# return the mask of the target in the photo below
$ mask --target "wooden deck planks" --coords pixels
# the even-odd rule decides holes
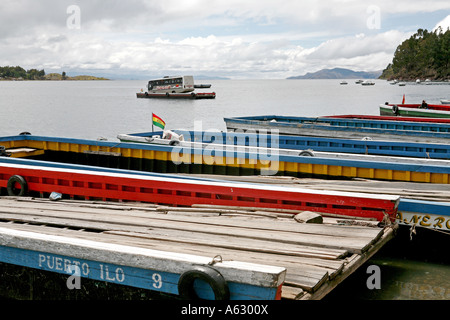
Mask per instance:
[[[220,216],[213,210],[195,210],[200,215],[189,215],[189,210],[181,208],[171,208],[131,203],[117,203],[62,200],[57,202],[41,199],[0,197],[0,225],[5,227],[59,235],[69,235],[74,237],[169,251],[212,257],[220,254],[224,260],[234,260],[285,267],[287,271],[283,294],[283,298],[299,298],[308,293],[312,298],[324,285],[331,290],[333,286],[325,284],[339,282],[349,262],[349,257],[359,256],[363,257],[384,234],[385,229],[380,228],[326,224],[300,224],[289,218],[240,215],[228,216],[222,212]],[[177,214],[170,214],[172,209]]]

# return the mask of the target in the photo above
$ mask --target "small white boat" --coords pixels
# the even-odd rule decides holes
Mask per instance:
[[[343,80],[339,83],[342,85],[347,85],[348,83],[344,80]]]
[[[406,86],[406,83],[404,82],[399,82],[398,85],[401,86]]]
[[[361,85],[366,86],[371,85],[375,85],[375,84],[374,82],[369,80],[366,80],[362,82]]]
[[[357,80],[356,79],[355,84],[360,84],[364,81],[362,80]]]
[[[122,142],[126,142],[143,143],[163,145],[168,145],[173,146],[182,144],[184,141],[183,135],[179,135],[170,130],[163,130],[163,136],[155,135],[150,137],[130,134],[120,134],[116,137]]]
[[[440,100],[441,104],[450,104],[450,100],[448,99],[442,99]]]

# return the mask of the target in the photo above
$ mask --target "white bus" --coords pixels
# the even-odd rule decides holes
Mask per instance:
[[[148,93],[178,93],[189,92],[194,91],[194,81],[193,76],[184,76],[168,77],[169,76],[159,79],[150,80],[148,83]]]

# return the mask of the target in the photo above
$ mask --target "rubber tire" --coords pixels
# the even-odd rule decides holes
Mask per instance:
[[[17,175],[13,175],[8,179],[7,186],[7,192],[9,196],[23,196],[27,194],[28,190],[28,186],[26,180],[21,176]],[[21,187],[20,191],[17,194],[17,189],[14,187],[15,183],[19,183]]]
[[[314,153],[312,151],[306,150],[304,150],[300,152],[299,155],[300,156],[309,156],[314,157]]]
[[[197,278],[207,282],[214,292],[215,300],[230,300],[230,295],[228,286],[222,275],[216,270],[208,266],[195,266],[194,269],[184,272],[180,277],[178,284],[178,288],[179,294],[182,299],[189,300],[198,300],[199,298],[195,292],[194,287],[194,282]]]

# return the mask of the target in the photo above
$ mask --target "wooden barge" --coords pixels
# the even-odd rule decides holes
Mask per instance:
[[[136,94],[138,99],[139,98],[147,98],[168,99],[215,99],[217,93],[213,92],[201,92],[179,93],[150,93],[146,92],[146,93],[141,92]]]
[[[231,183],[220,180],[199,179],[163,174],[68,164],[35,160],[0,157],[0,187],[6,189],[9,195],[19,195],[32,194],[40,196],[57,192],[70,198],[81,199],[93,199],[123,201],[137,201],[178,206],[190,206],[198,204],[219,205],[247,207],[275,208],[301,211],[305,210],[346,216],[375,218],[379,221],[390,219],[395,219],[399,197],[387,195],[383,196],[360,195],[356,193],[315,191],[298,188],[288,188],[241,183]]]
[[[413,142],[391,141],[363,140],[312,137],[306,136],[282,135],[273,135],[269,134],[232,132],[206,131],[173,130],[177,135],[182,135],[185,141],[202,143],[207,144],[218,144],[240,146],[276,148],[302,151],[307,150],[312,151],[312,154],[304,153],[304,155],[314,156],[316,151],[321,152],[346,153],[372,155],[378,155],[435,159],[450,159],[450,144],[415,143]],[[158,144],[151,138],[163,135],[163,132],[142,132],[144,133],[123,134],[117,136],[121,141],[126,142],[149,143]],[[167,144],[176,144],[179,142],[167,140]]]
[[[450,165],[444,160],[427,159],[409,160],[378,161],[373,157],[369,160],[326,157],[312,157],[271,153],[269,149],[261,153],[243,152],[232,149],[227,151],[223,145],[213,149],[185,148],[175,146],[113,142],[90,140],[44,137],[29,135],[20,135],[0,138],[0,145],[13,154],[15,148],[27,148],[43,154],[35,155],[31,154],[30,158],[40,160],[61,162],[144,171],[170,173],[183,173],[235,175],[253,175],[266,174],[286,175],[300,177],[313,177],[347,179],[356,178],[362,178],[395,181],[406,181],[445,184],[449,184]]]
[[[185,299],[240,300],[272,300],[281,298],[281,287],[285,277],[285,268],[232,261],[224,261],[185,253],[183,254],[128,245],[124,245],[127,241],[103,239],[97,235],[95,240],[79,238],[79,235],[69,236],[70,232],[61,231],[57,234],[47,234],[46,229],[56,229],[52,227],[33,228],[26,230],[14,229],[10,225],[0,227],[0,262],[10,264],[68,275],[68,289],[75,289],[76,284],[69,281],[75,276],[171,294],[178,295]],[[20,213],[15,217],[11,217],[11,221],[25,221],[31,217],[28,213]],[[50,214],[46,217],[38,217],[33,220],[41,221],[59,220]],[[200,278],[206,282],[203,286],[195,286],[192,282]],[[20,205],[15,205],[15,210],[24,212]],[[51,206],[46,208],[46,213],[55,209]],[[72,217],[79,216],[77,212],[71,212]],[[93,228],[97,230],[98,226],[93,223]],[[72,220],[66,216],[67,222]],[[61,223],[63,218],[59,217]],[[81,279],[77,281],[81,284]]]
[[[428,122],[402,121],[392,121],[361,119],[355,119],[324,117],[292,117],[284,116],[269,115],[265,116],[256,116],[246,117],[224,118],[228,131],[243,130],[256,130],[266,133],[276,129],[279,134],[324,137],[333,138],[356,139],[364,139],[396,141],[406,141],[424,143],[447,143],[450,136],[450,123]]]
[[[48,199],[0,197],[0,262],[0,269],[7,265],[15,265],[67,275],[67,284],[74,275],[74,266],[79,266],[80,284],[83,289],[87,278],[127,286],[132,286],[177,295],[186,291],[180,289],[180,275],[193,270],[212,269],[220,273],[223,286],[229,289],[229,295],[213,295],[210,290],[217,287],[216,282],[195,286],[195,294],[201,298],[234,299],[321,299],[371,257],[395,235],[395,225],[380,227],[367,219],[363,225],[342,223],[348,220],[323,217],[323,224],[301,223],[293,220],[294,212],[287,210],[262,210],[255,208],[204,206],[186,208],[127,202],[103,202],[66,200],[52,201]],[[25,287],[31,287],[36,297],[43,291],[32,282]],[[19,277],[15,281],[30,281],[30,277]],[[66,287],[66,279],[62,279],[62,288]],[[9,285],[6,278],[0,285]],[[60,295],[64,295],[68,290],[60,290]],[[182,296],[184,300],[193,296]]]

